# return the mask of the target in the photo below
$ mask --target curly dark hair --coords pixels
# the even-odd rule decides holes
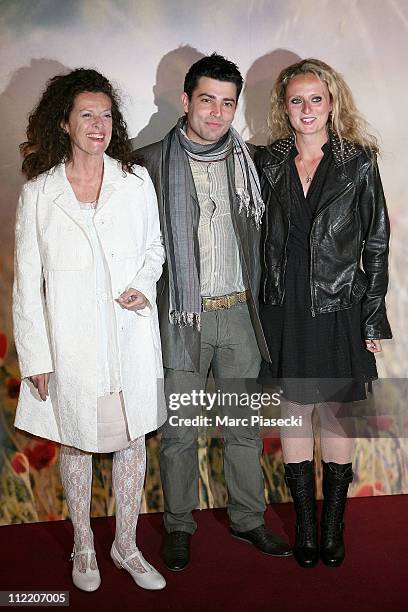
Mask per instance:
[[[196,88],[201,77],[208,77],[216,80],[235,83],[237,92],[237,101],[241,92],[243,84],[243,78],[236,64],[228,60],[224,57],[214,52],[210,55],[202,58],[193,64],[190,68],[185,77],[184,86],[184,91],[190,100],[192,96],[193,92]]]
[[[132,154],[128,138],[127,127],[119,107],[120,103],[119,95],[107,78],[93,69],[78,68],[67,74],[55,76],[48,81],[46,88],[37,105],[30,115],[26,132],[27,140],[20,145],[20,150],[24,158],[21,169],[28,179],[34,178],[58,164],[70,160],[72,156],[70,138],[62,127],[68,120],[77,95],[84,92],[100,92],[105,94],[110,98],[112,106],[112,137],[106,152],[109,156],[119,161],[124,171],[132,172]]]

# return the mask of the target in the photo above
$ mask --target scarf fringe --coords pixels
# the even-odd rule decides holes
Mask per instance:
[[[264,203],[262,199],[257,196],[256,201],[251,204],[251,199],[247,190],[243,188],[237,188],[236,192],[238,199],[238,211],[240,215],[242,211],[245,208],[247,218],[248,217],[254,218],[255,225],[258,231],[260,229],[265,207]]]
[[[180,327],[188,326],[195,327],[200,330],[201,317],[200,313],[194,313],[183,311],[184,312],[177,311],[173,311],[169,313],[169,317],[170,323],[178,325]]]

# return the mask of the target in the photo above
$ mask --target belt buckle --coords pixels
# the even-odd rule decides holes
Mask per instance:
[[[203,303],[203,311],[210,311],[224,309],[229,309],[239,303],[246,301],[246,292],[240,292],[213,298],[203,298],[202,305]]]

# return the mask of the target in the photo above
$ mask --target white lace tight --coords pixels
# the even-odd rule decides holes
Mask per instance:
[[[116,523],[115,542],[119,553],[124,559],[136,551],[136,530],[145,475],[146,465],[146,455],[145,440],[144,436],[132,442],[129,447],[114,453],[112,471],[112,479],[116,505]],[[128,563],[132,569],[141,572],[146,571],[135,556]]]
[[[74,531],[75,550],[79,551],[94,548],[93,541],[93,536],[90,524],[90,513],[92,478],[92,454],[84,452],[73,447],[61,445],[60,454],[60,469],[61,479]],[[86,572],[87,555],[76,555],[75,562],[78,571]],[[96,562],[94,554],[91,563],[91,569],[96,569]]]
[[[144,481],[146,464],[145,437],[142,436],[130,443],[129,447],[114,453],[112,471],[112,480],[116,503],[116,529],[115,540],[117,548],[122,557],[125,558],[137,550],[136,545],[136,529]],[[93,549],[93,535],[90,523],[90,511],[92,487],[92,455],[75,448],[61,445],[60,456],[60,467],[61,479],[74,531],[75,550]],[[81,571],[86,571],[86,555],[77,555],[75,559],[76,567]],[[145,571],[136,557],[129,562],[131,568],[141,572]],[[91,569],[96,569],[96,561],[93,554],[91,565]]]

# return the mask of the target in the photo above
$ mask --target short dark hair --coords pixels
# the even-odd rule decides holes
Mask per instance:
[[[241,92],[243,84],[243,78],[236,64],[228,60],[224,57],[216,53],[204,57],[193,64],[188,71],[185,77],[184,84],[184,91],[190,100],[193,93],[196,88],[201,77],[206,77],[221,81],[230,82],[236,84],[237,97],[237,101]]]

